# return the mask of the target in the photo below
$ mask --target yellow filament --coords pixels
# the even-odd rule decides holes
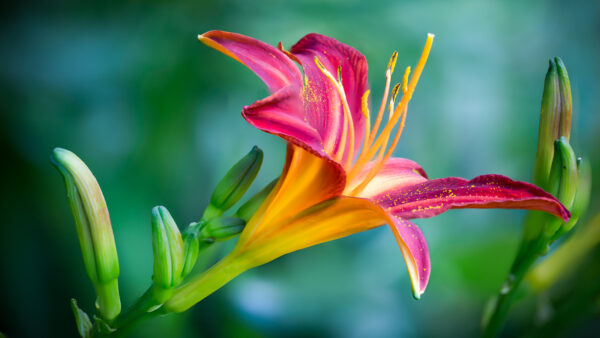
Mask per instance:
[[[427,60],[433,41],[434,34],[428,34],[427,41],[414,73],[410,80],[407,91],[403,96],[401,101],[396,108],[396,112],[404,110],[411,98]],[[372,158],[375,153],[383,143],[383,140],[389,138],[389,134],[401,115],[399,114],[395,114],[391,122],[387,125],[369,150],[364,158],[367,161]]]
[[[334,85],[340,97],[344,114],[342,137],[336,156],[336,161],[341,162],[343,158],[346,146],[347,131],[349,128],[350,144],[345,166],[349,167],[353,161],[355,137],[353,119],[350,111],[344,89],[342,84],[334,78],[332,74],[326,69],[316,55],[314,59],[317,66],[320,70]],[[338,74],[341,82],[341,67],[338,67]]]
[[[404,127],[407,106],[413,94],[430,52],[434,37],[433,33],[428,35],[425,46],[410,82],[407,86],[405,84],[408,80],[408,75],[410,68],[406,69],[403,81],[403,87],[406,86],[406,91],[403,90],[403,95],[401,101],[396,108],[392,118],[385,127],[382,132],[370,148],[365,152],[360,155],[351,172],[350,178],[354,177],[360,170],[375,154],[383,145],[382,153],[384,152],[391,132],[400,117],[403,117],[391,148],[381,160],[379,155],[376,165],[371,170],[364,181],[358,187],[353,190],[352,194],[356,194],[363,190],[370,181],[377,173],[391,154],[396,145]],[[372,139],[375,133],[371,133]]]
[[[391,155],[398,142],[403,129],[406,115],[406,110],[401,112],[402,118],[400,126],[392,143],[390,147],[387,152],[385,152],[389,139],[385,140],[382,148],[381,148],[373,166],[361,183],[357,187],[353,189],[350,195],[356,195],[360,193],[371,181],[377,174],[381,169]],[[384,151],[386,156],[383,156]]]
[[[394,52],[389,60],[385,75],[386,79],[386,83],[383,96],[375,123],[374,124],[373,129],[370,134],[370,139],[369,137],[367,148],[369,148],[373,142],[379,128],[383,115],[388,98],[391,81],[391,77],[393,73],[397,59],[397,52]]]

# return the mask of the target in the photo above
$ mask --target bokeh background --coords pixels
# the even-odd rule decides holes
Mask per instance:
[[[432,177],[459,176],[468,178],[485,173],[500,173],[522,180],[530,180],[535,153],[541,91],[549,57],[561,56],[569,69],[574,97],[573,145],[579,154],[592,158],[595,171],[594,196],[589,212],[598,211],[600,172],[600,100],[600,7],[597,1],[402,1],[315,0],[299,1],[53,1],[3,2],[0,6],[0,140],[2,181],[0,199],[0,331],[13,337],[76,336],[69,298],[78,298],[81,307],[92,313],[94,294],[85,274],[62,179],[48,160],[56,145],[74,151],[87,163],[100,182],[108,203],[121,264],[120,288],[125,308],[149,286],[152,270],[150,211],[154,205],[166,205],[181,227],[198,219],[221,175],[255,144],[265,151],[264,165],[251,191],[256,191],[280,173],[285,147],[281,140],[253,129],[240,116],[241,107],[267,95],[265,85],[243,66],[197,42],[197,34],[214,29],[238,32],[275,44],[280,41],[288,48],[306,33],[319,31],[357,48],[368,58],[374,103],[383,91],[385,66],[393,50],[399,51],[398,67],[415,64],[428,32],[436,33],[435,45],[410,107],[407,126],[395,155],[417,160]],[[385,227],[297,252],[246,273],[186,313],[154,319],[136,328],[132,336],[211,337],[390,337],[477,336],[484,302],[500,288],[518,243],[523,212],[512,210],[458,210],[418,222],[429,241],[433,269],[429,288],[420,301],[413,301],[405,265],[390,230]],[[525,299],[509,321],[506,335],[522,332],[534,311]],[[598,318],[589,318],[570,329],[571,335],[585,335],[599,328]],[[208,251],[203,259],[207,266],[235,244],[224,243]]]

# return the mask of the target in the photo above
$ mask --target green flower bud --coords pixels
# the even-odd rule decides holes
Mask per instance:
[[[203,239],[211,241],[223,241],[228,239],[240,233],[244,228],[246,224],[244,220],[239,218],[233,217],[220,217],[210,220],[202,230],[201,234]]]
[[[550,176],[550,193],[557,191],[557,197],[562,204],[568,209],[572,209],[577,189],[578,174],[577,161],[575,154],[566,137],[562,137],[555,142],[555,157],[554,162]],[[552,218],[546,226],[545,231],[546,236],[550,237],[554,237],[557,232],[565,223],[556,218]],[[558,180],[558,185],[557,189],[555,187]]]
[[[235,216],[242,219],[247,222],[256,212],[260,206],[273,189],[277,183],[279,179],[278,177],[266,186],[260,191],[252,197],[244,204],[237,210]]]
[[[534,180],[537,185],[547,189],[547,184],[554,155],[554,142],[558,137],[558,131],[559,127],[561,106],[558,74],[555,62],[550,60],[548,69],[545,80],[541,106],[537,151],[534,176]]]
[[[560,137],[565,137],[568,141],[570,138],[572,114],[572,99],[570,83],[566,68],[560,58],[556,57],[549,61],[550,65],[546,76],[542,100],[537,151],[534,176],[535,183],[545,189],[549,190],[548,181],[550,173],[552,161],[554,156],[554,149],[553,142]]]
[[[561,175],[558,193],[558,198],[561,202],[568,210],[572,209],[576,191],[577,189],[578,171],[577,160],[575,153],[566,137],[562,137],[555,142],[556,146],[556,151],[561,160]]]
[[[579,158],[578,161],[577,185],[573,204],[570,210],[571,212],[571,217],[569,222],[563,224],[554,238],[556,239],[568,232],[576,225],[581,215],[583,215],[588,208],[591,192],[591,166],[589,161]]]
[[[184,260],[182,272],[182,278],[187,276],[191,272],[194,267],[197,260],[200,248],[200,241],[197,230],[194,223],[187,228],[183,235],[184,249]],[[190,231],[195,228],[196,230]]]
[[[152,216],[151,220],[152,226],[154,265],[154,270],[153,279],[155,286],[164,289],[170,289],[180,284],[184,260],[184,246],[182,238],[178,228],[172,217],[166,208],[162,206],[157,206],[152,209]]]
[[[110,320],[117,316],[121,309],[117,279],[119,275],[119,268],[117,252],[107,206],[99,185],[92,173],[82,160],[73,153],[65,149],[55,148],[52,156],[51,161],[63,176],[67,191],[67,195],[75,221],[76,228],[86,271],[95,288],[97,296],[96,306],[103,317]]]
[[[559,136],[563,136],[570,140],[571,127],[572,115],[572,98],[570,82],[566,68],[563,62],[559,57],[555,57],[554,60],[557,66],[560,94],[561,108],[559,130]]]
[[[262,163],[263,153],[258,147],[254,146],[250,152],[232,167],[218,184],[211,197],[210,203],[204,213],[203,219],[208,220],[220,216],[237,202],[245,193],[257,175]]]

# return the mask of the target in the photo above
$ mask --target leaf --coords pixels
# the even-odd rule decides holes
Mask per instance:
[[[86,338],[91,337],[92,328],[93,326],[90,320],[88,315],[82,310],[78,307],[76,299],[71,299],[71,305],[74,315],[76,321],[77,329],[81,337]]]

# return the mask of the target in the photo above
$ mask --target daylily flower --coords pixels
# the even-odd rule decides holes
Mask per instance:
[[[191,306],[245,270],[268,262],[291,252],[387,224],[391,227],[407,265],[414,296],[418,299],[426,288],[430,274],[430,261],[427,244],[421,231],[410,219],[432,217],[453,208],[502,208],[531,209],[545,211],[567,220],[570,216],[569,211],[551,195],[531,184],[515,181],[501,175],[485,175],[469,180],[453,177],[430,180],[420,166],[411,160],[391,157],[403,129],[408,105],[428,57],[434,35],[428,36],[423,53],[411,76],[407,67],[402,82],[389,91],[397,54],[393,54],[385,73],[386,83],[382,101],[372,128],[370,122],[367,64],[364,56],[354,49],[332,38],[317,34],[306,35],[287,52],[281,44],[276,48],[250,37],[221,31],[211,31],[199,36],[200,41],[244,64],[263,80],[272,95],[243,108],[242,115],[254,127],[282,138],[288,142],[286,159],[283,171],[276,186],[246,226],[232,252],[204,274],[189,283],[165,305],[170,310],[181,311]],[[384,118],[387,106],[388,116]]]

